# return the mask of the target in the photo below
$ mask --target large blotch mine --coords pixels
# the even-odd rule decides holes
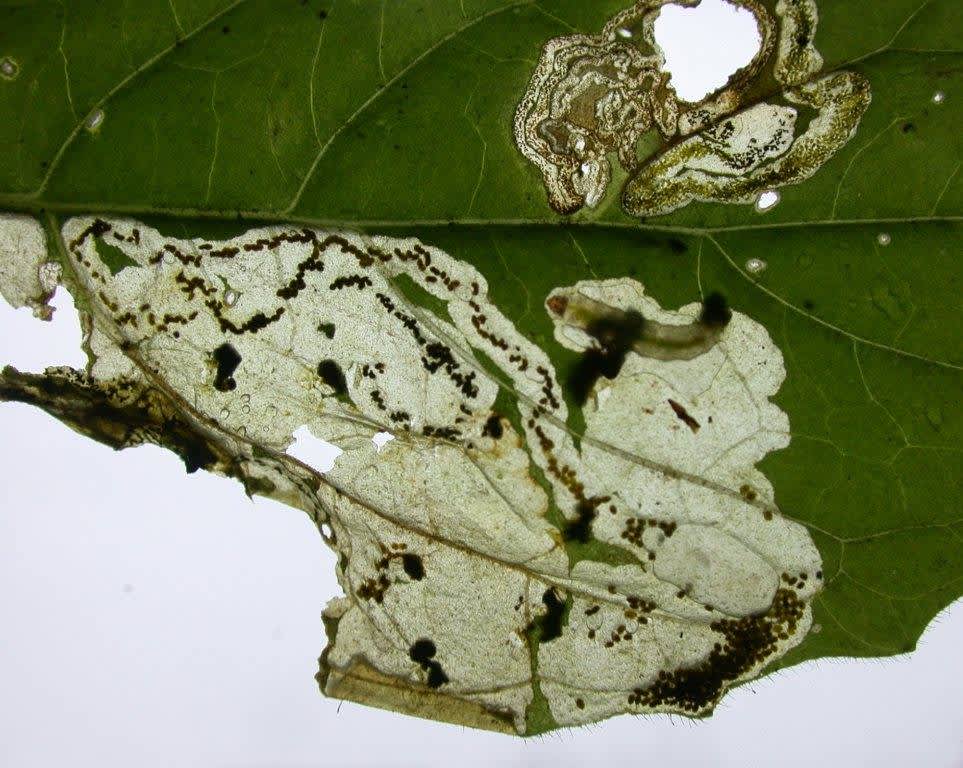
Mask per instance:
[[[636,279],[594,280],[559,286],[542,299],[556,342],[593,366],[578,384],[583,433],[572,435],[568,386],[546,349],[532,341],[490,298],[488,282],[477,268],[417,239],[284,227],[258,228],[226,240],[173,238],[132,220],[85,216],[65,223],[62,234],[73,282],[87,301],[90,372],[50,371],[41,380],[13,379],[3,395],[37,402],[83,431],[120,448],[152,440],[175,448],[189,467],[233,474],[247,489],[304,509],[337,551],[337,574],[343,593],[323,610],[328,638],[317,677],[324,694],[436,719],[514,733],[591,722],[614,714],[662,711],[707,714],[730,686],[759,673],[804,639],[822,562],[805,527],[782,515],[757,462],[790,441],[788,418],[771,400],[786,375],[781,354],[764,328],[718,295],[697,296],[679,309],[664,309]],[[287,453],[294,431],[304,428],[344,450],[323,475]],[[10,283],[15,300],[38,299],[36,254]],[[98,246],[104,240],[121,252],[124,267],[113,271]],[[381,432],[395,437],[379,451],[371,439]]]

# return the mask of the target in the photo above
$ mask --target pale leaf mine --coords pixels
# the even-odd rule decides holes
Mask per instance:
[[[627,214],[643,218],[669,213],[695,200],[752,204],[763,191],[806,180],[852,137],[871,99],[868,81],[852,71],[820,74],[823,62],[813,43],[818,18],[815,0],[777,0],[774,17],[757,0],[731,0],[754,15],[761,42],[756,58],[733,75],[725,86],[696,103],[679,101],[665,68],[665,58],[654,37],[654,21],[665,4],[696,6],[700,0],[641,0],[611,19],[597,35],[574,34],[548,40],[515,115],[514,134],[519,150],[541,173],[551,207],[566,215],[600,204],[612,177],[613,156],[628,175],[620,200]],[[640,141],[649,134],[658,137],[659,150],[645,158],[639,156]]]
[[[595,344],[586,316],[640,318],[642,330],[614,378],[598,377],[584,402],[585,433],[578,448],[565,426],[568,412],[552,362],[489,301],[487,281],[473,267],[416,240],[301,229],[264,228],[223,242],[173,239],[135,221],[84,217],[64,223],[65,282],[88,300],[91,365],[87,373],[52,368],[43,377],[4,370],[0,397],[37,403],[85,433],[119,448],[147,441],[168,445],[193,469],[204,468],[238,477],[249,491],[275,497],[308,511],[339,555],[338,578],[345,592],[325,609],[328,640],[318,680],[327,694],[444,720],[516,733],[594,721],[621,712],[707,713],[728,686],[753,676],[803,639],[811,624],[810,602],[820,587],[820,557],[806,529],[775,510],[771,485],[754,464],[789,441],[788,419],[770,400],[785,377],[782,356],[763,327],[736,310],[728,323],[709,324],[701,303],[666,311],[634,280],[591,281],[557,289],[544,299],[559,343],[579,352]],[[5,295],[20,303],[39,296],[35,279],[41,260],[22,222],[5,219],[1,230],[5,245],[20,237],[21,254],[2,251]],[[284,454],[295,430],[303,427],[345,450],[324,476]],[[574,540],[598,542],[605,560],[572,558]],[[380,430],[396,435],[379,453],[370,438]],[[509,413],[494,410],[500,386],[508,393]]]

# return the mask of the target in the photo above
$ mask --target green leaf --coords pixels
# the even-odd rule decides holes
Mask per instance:
[[[237,477],[247,489],[306,509],[337,553],[344,596],[329,605],[319,681],[325,693],[451,722],[530,735],[623,712],[666,711],[707,714],[724,690],[763,671],[828,655],[882,656],[912,650],[928,620],[961,593],[959,293],[962,11],[957,0],[884,0],[859,8],[824,0],[816,31],[808,1],[748,3],[771,37],[757,60],[703,105],[716,111],[710,125],[684,136],[675,111],[687,111],[661,87],[645,91],[646,118],[618,116],[610,134],[589,119],[584,151],[569,115],[553,113],[551,130],[569,149],[550,156],[544,131],[516,131],[516,116],[552,38],[563,62],[575,41],[609,68],[613,51],[647,56],[645,16],[662,3],[621,0],[366,2],[86,2],[0,3],[0,241],[0,286],[6,299],[49,318],[47,302],[59,278],[73,293],[90,326],[88,371],[2,372],[0,398],[33,402],[85,434],[119,448],[151,440],[179,453],[189,471],[203,468]],[[304,426],[346,450],[330,473],[320,474],[285,453],[295,428]],[[737,172],[730,122],[771,142]],[[570,192],[549,203],[551,167],[589,165]],[[712,321],[716,291],[732,310],[732,322]],[[779,204],[760,212],[750,201],[778,187]],[[609,375],[589,376],[585,405],[578,383],[598,358]],[[369,438],[385,428],[397,436],[379,455]],[[772,127],[792,112],[788,145]],[[626,24],[632,43],[604,36]]]

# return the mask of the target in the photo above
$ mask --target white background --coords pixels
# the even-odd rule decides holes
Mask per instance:
[[[619,717],[603,724],[526,741],[423,721],[321,697],[313,677],[324,641],[320,609],[341,590],[334,579],[334,558],[304,514],[267,500],[248,501],[237,483],[200,473],[188,477],[176,456],[151,446],[116,453],[78,436],[49,417],[22,405],[0,407],[0,767],[64,766],[200,766],[296,768],[311,766],[544,765],[963,766],[963,602],[958,602],[931,625],[914,654],[887,660],[836,660],[805,664],[731,693],[708,722],[666,717]],[[83,365],[75,312],[61,290],[55,322],[47,325],[0,302],[0,362],[36,372],[49,364]],[[711,60],[710,38],[681,55],[667,51],[678,84],[688,76],[691,99],[713,84],[705,74],[743,64],[752,33],[717,1],[705,0],[705,18],[714,36],[725,26],[748,43],[726,48],[735,60]],[[660,29],[660,39],[681,39],[677,29]]]

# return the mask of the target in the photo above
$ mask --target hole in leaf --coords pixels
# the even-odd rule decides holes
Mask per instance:
[[[663,8],[655,22],[654,35],[665,56],[665,68],[671,76],[671,83],[681,100],[695,102],[723,87],[734,73],[751,62],[760,49],[761,40],[755,18],[749,10],[737,7],[723,0],[705,0],[693,9],[671,4]]]
[[[294,441],[286,450],[287,454],[301,461],[319,472],[328,472],[333,468],[335,461],[343,452],[339,447],[314,436],[306,426],[300,426],[293,434]]]
[[[764,212],[769,210],[779,203],[781,197],[779,192],[775,190],[766,190],[759,194],[755,206],[757,211]]]
[[[385,432],[378,432],[372,437],[372,441],[375,445],[379,453],[387,443],[394,439],[394,437],[391,433]]]
[[[766,269],[768,265],[765,260],[757,258],[749,258],[745,265],[746,270],[751,273],[756,274],[760,273]]]
[[[14,309],[6,301],[0,300],[0,321],[3,325],[4,333],[0,335],[0,358],[4,364],[9,364],[22,371],[42,371],[49,366],[64,365],[82,369],[88,360],[81,349],[82,335],[79,316],[70,293],[59,285],[48,304],[53,310],[51,322],[38,322],[28,307]]]

